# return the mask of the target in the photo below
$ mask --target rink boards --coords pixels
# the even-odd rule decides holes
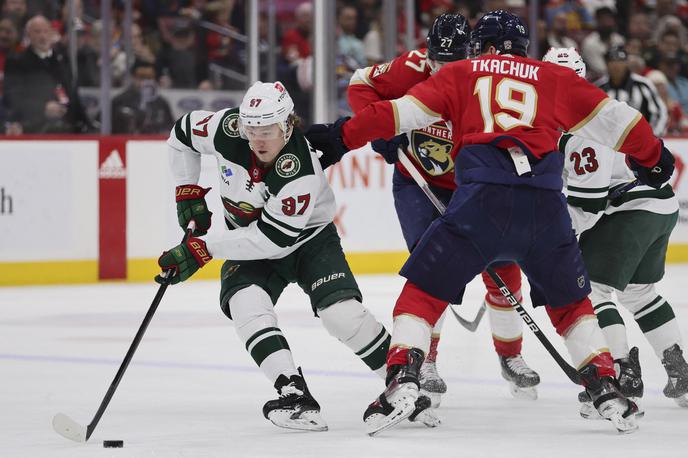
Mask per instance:
[[[165,142],[160,138],[140,139],[112,136],[74,139],[65,137],[0,141],[0,285],[80,283],[111,279],[148,280],[157,272],[156,259],[162,251],[178,243],[182,233],[177,224],[174,199],[174,187],[168,165]],[[405,247],[397,221],[391,194],[392,168],[368,148],[363,148],[345,156],[342,162],[325,171],[336,194],[338,207],[335,221],[353,270],[358,273],[394,273],[406,258]],[[688,181],[683,166],[688,162],[688,138],[678,138],[665,141],[679,159],[672,183],[680,201],[681,210],[680,221],[672,236],[669,257],[669,262],[688,262]],[[213,188],[207,199],[213,215],[212,235],[224,230],[221,201]],[[200,185],[215,187],[217,178],[215,162],[211,156],[203,156]],[[214,261],[196,274],[196,278],[217,279],[220,261]]]

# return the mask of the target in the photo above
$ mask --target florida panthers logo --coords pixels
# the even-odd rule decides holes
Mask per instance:
[[[451,154],[453,146],[451,139],[451,132],[442,124],[435,124],[424,129],[413,131],[411,137],[411,150],[416,160],[430,176],[439,176],[453,171],[454,163]]]

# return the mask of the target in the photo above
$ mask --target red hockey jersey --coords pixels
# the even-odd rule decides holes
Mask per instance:
[[[411,51],[389,62],[357,70],[352,77],[348,90],[349,104],[356,114],[372,103],[384,100],[391,100],[401,97],[416,84],[430,78],[430,69],[426,62],[426,49]],[[454,156],[456,149],[453,148],[452,131],[443,120],[420,129],[414,129],[408,135],[410,144],[408,150],[410,157],[426,180],[433,185],[454,190]],[[403,175],[410,176],[401,163],[397,162],[396,166]]]
[[[643,166],[652,166],[659,160],[660,143],[654,136],[649,125],[638,111],[621,102],[609,98],[603,91],[579,77],[570,69],[554,64],[517,56],[485,55],[478,58],[446,64],[437,74],[417,84],[402,98],[370,104],[344,125],[342,131],[345,144],[350,148],[357,148],[376,138],[389,138],[400,133],[428,126],[443,119],[450,123],[455,150],[466,144],[495,144],[501,147],[523,146],[538,158],[557,150],[557,141],[563,129],[633,156]]]

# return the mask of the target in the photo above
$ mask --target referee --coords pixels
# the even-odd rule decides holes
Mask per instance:
[[[652,127],[654,134],[659,137],[665,133],[668,115],[666,106],[660,97],[654,84],[648,79],[632,72],[629,68],[627,60],[627,54],[624,48],[619,46],[609,48],[605,56],[608,72],[608,76],[601,78],[596,84],[611,97],[624,102],[641,112]]]

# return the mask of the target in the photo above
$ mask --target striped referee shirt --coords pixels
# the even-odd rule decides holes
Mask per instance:
[[[635,73],[629,72],[626,78],[619,87],[613,87],[610,82],[608,76],[601,78],[596,84],[612,98],[626,103],[641,112],[642,114],[652,127],[653,133],[657,136],[661,136],[665,133],[668,117],[667,109],[664,103],[660,97],[656,88],[650,80]]]

